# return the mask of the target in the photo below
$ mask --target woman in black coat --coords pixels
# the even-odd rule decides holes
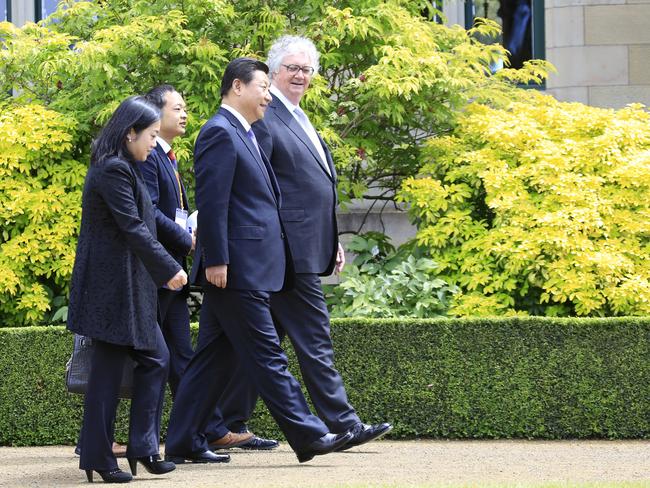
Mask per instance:
[[[123,367],[128,355],[135,361],[127,457],[134,476],[138,461],[150,472],[160,474],[174,470],[174,464],[159,459],[159,435],[164,389],[168,371],[169,354],[157,322],[157,288],[165,284],[175,290],[188,281],[185,272],[156,239],[155,215],[150,198],[138,166],[155,146],[160,123],[160,111],[141,97],[130,97],[120,104],[94,143],[82,198],[82,220],[71,284],[68,323],[68,330],[94,339],[95,347],[85,402],[81,441],[80,469],[85,469],[89,482],[93,481],[93,471],[97,471],[105,482],[129,482],[133,476],[120,470],[111,448],[113,439],[115,415]]]

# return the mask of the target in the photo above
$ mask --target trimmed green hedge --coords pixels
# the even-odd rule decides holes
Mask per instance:
[[[469,320],[372,320],[350,319],[334,321],[332,329],[336,352],[336,364],[344,378],[350,400],[366,423],[387,420],[394,423],[393,438],[433,437],[438,438],[650,438],[650,319],[627,318],[607,319],[568,319],[513,318]],[[0,445],[73,444],[76,440],[82,409],[81,397],[65,393],[64,367],[71,350],[72,336],[61,327],[0,328]],[[258,434],[281,437],[265,407],[260,403],[251,424]],[[125,440],[128,401],[122,401],[117,440]],[[297,372],[295,361],[290,354],[291,370]]]

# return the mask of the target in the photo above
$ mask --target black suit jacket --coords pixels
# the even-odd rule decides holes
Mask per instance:
[[[190,234],[175,223],[176,209],[180,208],[181,194],[174,170],[163,148],[158,144],[141,167],[142,174],[154,206],[157,235],[158,239],[179,264],[185,269],[187,262],[186,257],[191,252],[192,239]],[[189,211],[184,184],[181,182],[183,208]],[[183,287],[187,294],[189,286]]]
[[[260,145],[269,159],[281,190],[283,201],[281,215],[291,251],[295,272],[328,275],[332,273],[335,264],[338,242],[338,230],[335,210],[337,204],[336,181],[336,173],[329,148],[319,136],[320,141],[325,152],[331,177],[322,164],[315,147],[301,126],[278,98],[274,96],[263,119],[252,125]]]
[[[98,166],[90,166],[86,177],[82,200],[82,219],[71,283],[68,317],[68,330],[114,344],[133,346],[138,349],[152,349],[156,347],[157,311],[157,288],[173,277],[181,268],[156,239],[156,228],[153,206],[141,174],[135,163],[113,157]]]
[[[228,264],[227,287],[232,289],[278,291],[283,287],[287,265],[283,231],[279,216],[280,194],[272,169],[265,157],[261,157],[236,117],[222,107],[202,128],[196,142],[194,151],[196,187],[196,201],[198,212],[198,238],[199,256],[195,257],[191,278],[193,282],[206,283],[204,269],[214,265]]]

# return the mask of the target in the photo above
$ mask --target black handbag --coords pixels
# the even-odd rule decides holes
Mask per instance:
[[[78,394],[86,394],[88,383],[91,368],[94,345],[92,338],[75,334],[72,354],[66,365],[66,387],[68,392]],[[124,365],[121,383],[119,393],[119,398],[131,398],[133,387],[133,370],[136,363],[128,357]]]

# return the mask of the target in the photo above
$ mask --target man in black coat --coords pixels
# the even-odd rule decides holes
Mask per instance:
[[[283,197],[281,214],[296,273],[294,289],[272,295],[271,301],[272,313],[277,326],[288,335],[295,349],[304,382],[318,414],[332,432],[352,432],[354,436],[344,449],[373,440],[389,432],[393,427],[387,423],[372,425],[362,423],[353,407],[349,403],[341,376],[334,367],[329,316],[319,276],[340,272],[344,265],[344,252],[338,241],[336,214],[337,197],[336,188],[336,173],[330,151],[299,105],[318,66],[319,54],[311,41],[302,37],[284,36],[274,43],[269,52],[269,61],[272,99],[264,119],[254,124],[253,128],[264,152],[269,158]]]
[[[270,295],[284,287],[290,268],[279,211],[281,202],[278,187],[270,165],[258,146],[249,124],[263,117],[270,98],[266,64],[250,58],[238,58],[227,65],[221,86],[222,104],[218,112],[201,129],[195,148],[196,199],[198,210],[199,251],[190,278],[199,281],[205,286],[200,327],[215,329],[213,340],[197,350],[181,381],[171,414],[166,447],[166,458],[178,464],[189,460],[195,462],[217,462],[209,448],[204,429],[224,388],[228,371],[241,360],[248,375],[301,462],[339,449],[352,437],[350,433],[331,434],[321,420],[311,413],[298,383],[287,369],[287,358],[282,348],[270,314]]]

